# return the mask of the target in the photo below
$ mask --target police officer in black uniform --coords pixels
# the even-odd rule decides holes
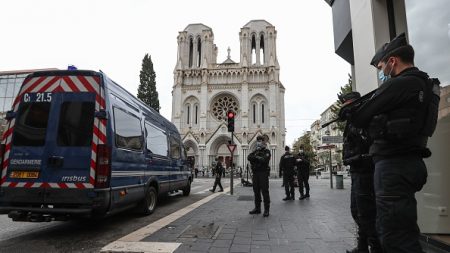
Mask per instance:
[[[290,149],[287,145],[285,148],[285,154],[280,158],[279,169],[280,169],[279,174],[280,177],[283,176],[283,185],[285,186],[285,190],[286,196],[282,201],[293,200],[295,199],[294,176],[294,172],[295,173],[294,169],[296,161],[295,157],[291,152],[290,154]]]
[[[209,190],[214,193],[217,186],[219,186],[220,190],[217,192],[223,192],[223,188],[221,184],[221,179],[224,169],[224,168],[222,164],[222,159],[219,158],[217,162],[214,170],[215,174],[215,181],[212,189]]]
[[[373,141],[370,150],[375,165],[374,184],[376,199],[376,208],[377,216],[376,225],[382,247],[385,252],[406,252],[410,253],[423,252],[419,240],[420,232],[417,223],[417,207],[415,193],[421,190],[427,179],[427,171],[423,159],[432,155],[427,146],[427,140],[433,133],[436,127],[439,99],[439,87],[438,82],[433,82],[426,73],[421,71],[414,66],[414,49],[407,43],[405,35],[401,34],[378,50],[371,63],[379,69],[379,78],[383,82],[371,98],[358,109],[351,120],[355,127],[368,128],[369,134]]]
[[[376,216],[376,209],[374,189],[373,179],[374,167],[371,156],[369,154],[369,148],[371,144],[371,140],[365,130],[354,127],[351,122],[347,122],[343,135],[343,163],[350,166],[351,180],[351,203],[350,207],[352,216],[357,225],[358,232],[357,247],[351,250],[347,250],[347,253],[369,253],[369,245],[372,253],[382,253],[375,226]],[[352,92],[339,97],[345,106],[361,96],[358,92]]]
[[[253,181],[254,201],[255,205],[254,209],[249,212],[249,214],[257,214],[261,213],[261,192],[264,200],[264,211],[263,216],[265,217],[269,216],[270,203],[269,188],[269,178],[270,170],[269,163],[271,156],[270,151],[266,148],[265,139],[263,136],[257,136],[256,150],[248,155],[248,159],[251,165],[253,176]]]
[[[299,153],[296,158],[297,175],[297,179],[299,184],[299,191],[300,195],[299,200],[302,200],[310,197],[310,188],[308,180],[309,180],[310,166],[310,162],[304,150],[304,146],[302,144],[300,147]],[[304,194],[304,187],[306,191],[306,194]]]

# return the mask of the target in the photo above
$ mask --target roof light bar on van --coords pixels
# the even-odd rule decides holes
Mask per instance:
[[[110,182],[111,162],[111,149],[107,145],[101,144],[97,146],[97,154],[96,169],[95,188],[105,188],[109,187]]]

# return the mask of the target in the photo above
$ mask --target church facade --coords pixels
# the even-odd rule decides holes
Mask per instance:
[[[274,26],[264,20],[252,20],[242,27],[239,34],[240,42],[240,61],[236,62],[231,59],[229,48],[227,59],[221,63],[217,62],[218,49],[214,42],[214,34],[211,28],[202,24],[189,24],[177,37],[178,45],[177,62],[174,71],[174,84],[172,92],[172,121],[180,131],[189,158],[194,160],[194,166],[200,169],[210,167],[217,158],[222,157],[228,168],[230,164],[230,152],[227,147],[231,140],[231,133],[227,131],[227,118],[226,113],[231,110],[236,113],[233,141],[236,146],[233,161],[236,166],[244,168],[248,165],[247,157],[250,152],[254,150],[257,135],[268,135],[267,147],[271,151],[272,157],[270,164],[272,174],[278,174],[279,159],[284,152],[285,140],[285,120],[284,97],[285,89],[279,78],[280,69],[277,58],[276,45],[277,32]]]

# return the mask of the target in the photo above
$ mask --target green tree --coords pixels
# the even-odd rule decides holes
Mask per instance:
[[[352,92],[352,77],[349,73],[348,75],[349,79],[348,78],[348,83],[341,87],[340,88],[340,92],[338,93],[338,97],[339,96]],[[332,105],[331,112],[332,110],[333,116],[332,118],[334,119],[338,117],[339,110],[340,110],[342,106],[342,102],[339,100],[337,100],[336,104]],[[345,122],[337,122],[337,127],[340,131],[344,131],[345,126]]]
[[[152,57],[145,53],[142,63],[142,68],[140,72],[140,84],[138,88],[138,92],[137,97],[143,101],[146,104],[154,109],[159,112],[160,108],[159,102],[158,93],[156,89],[156,79],[155,81],[156,76],[151,58]]]
[[[294,142],[292,150],[293,154],[298,154],[301,145],[302,147],[303,145],[303,149],[306,155],[310,160],[311,164],[311,169],[316,163],[316,155],[314,152],[310,139],[311,139],[311,135],[309,131],[305,131],[301,137],[300,137]]]

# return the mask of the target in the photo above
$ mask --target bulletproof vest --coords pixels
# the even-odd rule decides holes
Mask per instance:
[[[285,153],[282,157],[282,165],[284,170],[291,170],[293,171],[295,164],[295,158],[293,154],[289,153]]]
[[[368,156],[370,146],[372,142],[365,130],[359,128],[355,128],[351,123],[347,122],[346,128],[345,128],[343,136],[344,137],[343,142],[343,165],[363,165],[364,160],[370,160],[370,156]]]
[[[265,149],[256,150],[249,154],[249,157],[255,157],[264,158],[262,159],[255,159],[257,160],[250,159],[251,167],[253,171],[261,171],[270,170],[269,165],[269,159],[267,159],[268,155],[270,158],[270,151],[264,148]]]
[[[299,153],[297,159],[299,159],[302,161],[297,160],[297,169],[300,170],[309,170],[309,166],[310,166],[309,162],[309,158],[307,157],[305,153]]]
[[[424,80],[423,88],[418,94],[417,98],[419,102],[418,106],[413,108],[401,108],[390,112],[386,114],[381,114],[374,117],[369,126],[369,134],[374,140],[383,139],[390,141],[399,141],[413,144],[413,145],[425,147],[426,145],[427,137],[431,137],[435,130],[437,123],[438,112],[440,97],[439,79],[432,79]]]

